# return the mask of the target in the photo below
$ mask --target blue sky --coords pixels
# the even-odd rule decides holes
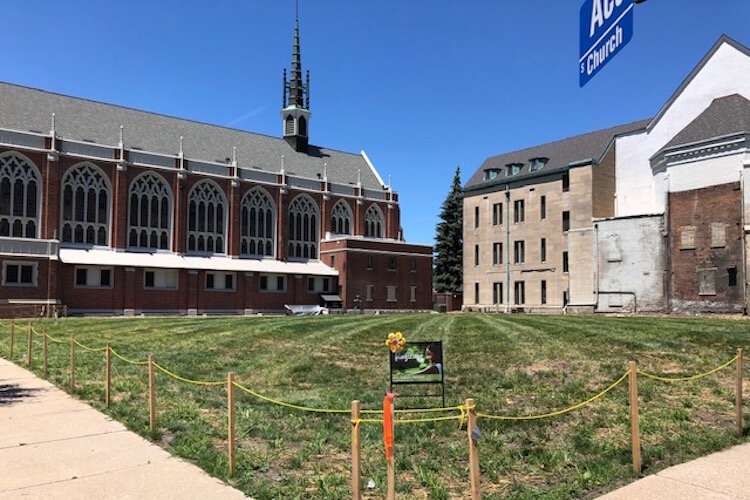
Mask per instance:
[[[390,174],[401,197],[402,222],[408,242],[432,243],[440,205],[459,163],[464,182],[488,156],[654,115],[722,32],[749,46],[750,1],[744,0],[649,0],[635,7],[634,38],[584,89],[579,88],[577,72],[580,0],[509,1],[381,0],[374,2],[343,0],[300,0],[300,14],[303,68],[311,70],[311,143],[354,152],[365,149],[385,180]],[[281,132],[281,71],[290,64],[294,9],[293,0],[73,2],[27,0],[3,3],[4,29],[0,30],[0,80],[181,117],[278,136]]]

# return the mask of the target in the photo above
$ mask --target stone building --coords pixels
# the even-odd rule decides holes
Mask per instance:
[[[558,310],[615,312],[624,311],[739,312],[747,310],[748,243],[746,218],[750,213],[750,194],[745,187],[750,119],[750,49],[723,35],[653,118],[487,159],[466,185],[464,266],[465,306],[471,308],[542,310]],[[531,204],[534,215],[519,221],[515,216],[505,228],[492,225],[494,205]],[[547,212],[563,222],[563,230],[538,215],[544,195]],[[519,262],[515,251],[520,243],[527,253]],[[493,257],[493,247],[503,252],[503,264]],[[547,261],[539,257],[543,240],[547,246]],[[505,292],[500,299],[493,289]],[[567,263],[557,255],[567,255]]]
[[[0,82],[0,310],[7,314],[26,314],[42,305],[66,305],[71,312],[118,314],[155,313],[235,313],[283,310],[285,304],[317,304],[342,298],[344,307],[352,307],[353,293],[365,294],[370,286],[374,297],[388,297],[372,305],[380,309],[429,309],[432,295],[431,247],[402,242],[398,194],[385,184],[363,150],[359,155],[310,144],[309,74],[303,80],[298,25],[296,19],[290,77],[284,71],[283,139],[53,93]],[[343,242],[367,262],[397,257],[399,269],[410,269],[415,261],[416,272],[399,273],[396,281],[389,272],[361,273],[353,269],[359,262],[339,267],[326,254]]]
[[[488,158],[466,184],[464,202],[464,306],[470,309],[492,310],[559,311],[565,306],[574,309],[594,306],[593,266],[593,219],[614,216],[615,164],[614,135],[642,128],[645,122],[637,122]]]

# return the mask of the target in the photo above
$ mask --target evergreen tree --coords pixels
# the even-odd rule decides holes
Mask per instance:
[[[437,292],[442,293],[448,292],[453,293],[462,292],[463,234],[463,192],[460,180],[460,166],[458,166],[455,173],[450,191],[442,205],[440,216],[441,221],[437,226],[435,253],[435,262],[434,285]]]

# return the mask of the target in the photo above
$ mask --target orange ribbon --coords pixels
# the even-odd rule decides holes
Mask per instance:
[[[384,434],[385,454],[388,461],[392,460],[394,448],[393,439],[393,413],[394,393],[387,393],[384,399],[383,406],[383,413],[384,417],[383,421],[384,427]]]

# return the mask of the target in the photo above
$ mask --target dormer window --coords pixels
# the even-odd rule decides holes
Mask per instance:
[[[548,162],[548,158],[542,157],[538,157],[530,159],[530,171],[534,171],[542,169],[546,164]]]
[[[500,169],[496,167],[492,167],[484,170],[484,180],[487,181],[497,178],[500,173]]]
[[[524,164],[520,163],[512,163],[507,165],[508,169],[508,174],[509,176],[516,175],[520,172]]]

